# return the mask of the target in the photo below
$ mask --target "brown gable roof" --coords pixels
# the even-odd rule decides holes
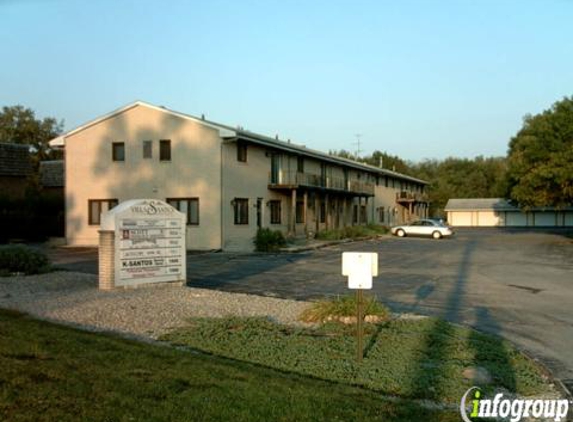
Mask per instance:
[[[30,158],[29,146],[25,145],[8,143],[0,143],[0,176],[25,177],[29,176],[33,170]]]

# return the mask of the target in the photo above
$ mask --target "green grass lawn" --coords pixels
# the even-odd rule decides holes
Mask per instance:
[[[459,421],[456,411],[428,410],[409,400],[390,400],[376,392],[343,384],[328,382],[228,359],[127,340],[114,336],[85,332],[36,320],[21,314],[0,310],[0,421],[96,421],[101,422],[124,421],[330,421]],[[220,349],[226,335],[231,345],[237,345],[241,326],[234,331],[217,329],[213,344]],[[207,344],[207,339],[190,335],[195,329],[186,331],[187,342]],[[278,327],[267,341],[281,343],[282,336]],[[345,344],[338,355],[324,355],[323,359],[345,359]],[[254,356],[245,360],[261,360],[259,346],[253,343]],[[203,330],[221,325],[204,321]],[[241,355],[246,353],[243,345]]]
[[[523,395],[542,393],[548,390],[547,381],[539,367],[500,338],[453,325],[438,319],[404,320],[393,320],[378,324],[366,324],[365,355],[362,365],[358,365],[355,360],[356,352],[355,327],[332,323],[313,328],[296,328],[277,324],[262,318],[228,318],[224,319],[195,319],[190,326],[164,336],[165,340],[222,356],[259,364],[282,370],[363,387],[389,395],[415,399],[427,399],[443,403],[458,403],[465,391],[477,383],[462,376],[465,368],[478,366],[487,369],[493,378],[493,383],[480,385],[486,393],[502,388]]]

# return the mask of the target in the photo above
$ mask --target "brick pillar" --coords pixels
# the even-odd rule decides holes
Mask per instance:
[[[115,287],[115,232],[107,230],[99,230],[99,249],[98,253],[99,257],[99,290],[113,290]]]

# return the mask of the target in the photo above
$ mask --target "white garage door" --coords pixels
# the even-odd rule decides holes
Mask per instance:
[[[550,211],[552,212],[546,211],[548,212],[535,212],[535,226],[545,227],[550,226],[555,226],[555,212]]]
[[[452,217],[452,221],[448,222],[453,226],[472,226],[472,212],[466,212],[456,211],[451,213]]]
[[[507,214],[506,225],[509,226],[527,226],[527,221],[526,214],[521,212],[517,212],[508,211]]]
[[[501,220],[498,212],[492,211],[478,211],[477,214],[477,221],[473,221],[479,226],[491,227],[495,226],[504,225],[499,221]]]

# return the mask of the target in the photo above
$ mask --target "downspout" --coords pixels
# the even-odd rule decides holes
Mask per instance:
[[[220,146],[220,249],[223,250],[224,246],[224,204],[225,200],[224,181],[224,143],[221,139]]]
[[[62,157],[63,161],[64,173],[64,185],[63,189],[64,201],[64,234],[65,244],[68,245],[68,223],[67,225],[68,219],[68,185],[67,176],[68,178],[67,163],[66,142],[64,137],[64,143]]]

